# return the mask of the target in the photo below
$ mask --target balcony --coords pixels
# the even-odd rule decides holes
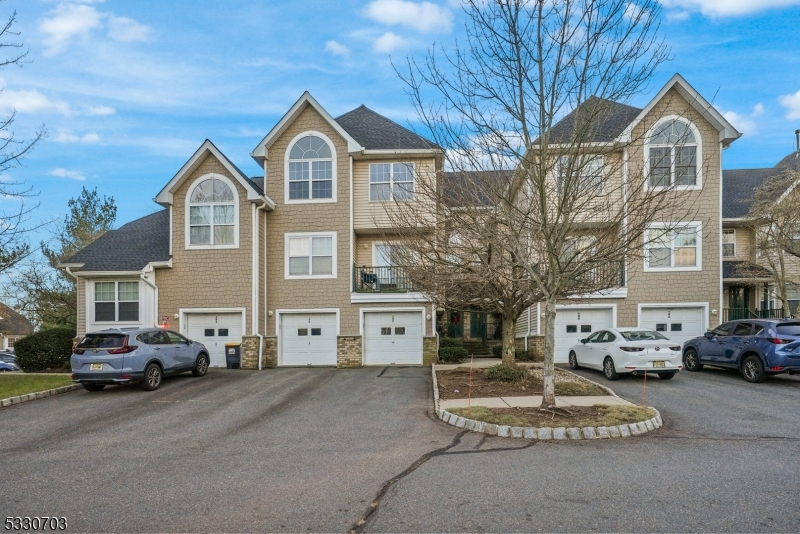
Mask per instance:
[[[744,319],[781,319],[786,317],[786,315],[783,308],[757,309],[752,308],[723,308],[722,322]]]
[[[364,266],[359,266],[353,265],[354,275],[353,279],[354,285],[353,291],[357,293],[404,293],[414,291],[412,282],[410,278],[403,267],[393,266],[386,267]]]

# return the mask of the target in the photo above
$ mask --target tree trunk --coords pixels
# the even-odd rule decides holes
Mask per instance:
[[[545,328],[544,351],[543,374],[543,395],[542,406],[555,406],[554,375],[555,371],[554,364],[554,342],[555,332],[556,302],[551,296],[545,302]]]
[[[504,317],[502,319],[502,341],[503,345],[502,358],[502,363],[506,365],[515,365],[515,320]]]

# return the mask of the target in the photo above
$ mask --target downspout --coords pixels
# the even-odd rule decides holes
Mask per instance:
[[[148,281],[145,277],[145,273],[143,271],[140,276],[140,279],[148,285],[154,290],[155,300],[153,304],[153,310],[155,315],[154,318],[154,325],[159,325],[158,316],[158,287]]]
[[[267,312],[267,263],[266,254],[267,236],[266,209],[267,205],[265,202],[255,210],[256,216],[255,225],[258,226],[258,211],[264,211],[264,224],[263,247],[265,259],[264,264],[264,277],[265,281],[264,294],[264,317],[266,322]],[[255,334],[259,339],[258,362],[258,371],[262,370],[263,366],[263,356],[264,336],[258,332],[258,321],[255,321]],[[254,273],[258,271],[258,257],[254,263],[255,265]],[[257,282],[257,278],[254,274],[254,279],[256,286],[255,294],[258,294]],[[257,237],[254,241],[256,244]],[[265,325],[265,333],[266,331],[266,323]],[[254,304],[254,310],[256,309]]]

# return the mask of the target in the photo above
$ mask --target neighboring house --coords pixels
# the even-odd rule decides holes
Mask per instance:
[[[17,312],[0,302],[0,350],[13,350],[15,342],[33,331],[31,323],[24,317]]]
[[[555,362],[567,362],[569,347],[592,332],[608,327],[636,326],[654,329],[677,341],[683,342],[699,335],[721,322],[723,309],[722,246],[721,237],[723,224],[722,151],[741,135],[723,116],[677,73],[643,109],[608,101],[604,102],[605,111],[597,126],[590,131],[587,147],[602,146],[605,150],[598,169],[600,180],[627,178],[605,176],[602,169],[607,166],[633,176],[648,176],[648,187],[657,187],[661,184],[677,185],[677,194],[683,197],[693,213],[692,221],[651,221],[652,228],[657,230],[660,223],[685,223],[683,229],[673,231],[657,248],[654,243],[627,261],[618,286],[580,299],[572,299],[558,307],[555,328]],[[540,320],[545,305],[541,304],[530,308],[520,316],[516,325],[518,345],[542,353],[544,326]],[[583,112],[580,106],[553,127],[550,140],[568,139]],[[674,132],[686,132],[685,142],[678,148],[661,131],[670,126]],[[584,105],[596,108],[599,99],[591,98]],[[655,158],[668,164],[660,166]]]
[[[414,201],[414,182],[433,178],[442,165],[441,150],[432,143],[363,106],[334,119],[306,92],[253,150],[251,155],[263,170],[263,176],[249,178],[207,140],[154,198],[163,209],[105,234],[61,265],[78,280],[78,335],[105,328],[163,325],[203,343],[210,349],[212,365],[225,366],[225,343],[241,342],[245,369],[291,365],[353,366],[430,363],[436,357],[435,310],[393,264],[380,236],[403,231],[389,227],[384,200]]]

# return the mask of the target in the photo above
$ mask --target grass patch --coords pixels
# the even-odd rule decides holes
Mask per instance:
[[[40,375],[18,374],[2,373],[0,376],[0,399],[48,390],[72,384],[70,375],[59,376],[49,375]]]
[[[492,424],[522,427],[587,427],[612,426],[640,422],[656,416],[655,412],[650,408],[638,406],[595,405],[590,407],[578,407],[558,408],[552,411],[535,408],[517,408],[491,409],[481,406],[477,406],[470,408],[456,408],[447,410],[459,416]]]
[[[557,382],[555,385],[555,394],[562,396],[608,396],[608,391],[595,384],[580,382]]]

